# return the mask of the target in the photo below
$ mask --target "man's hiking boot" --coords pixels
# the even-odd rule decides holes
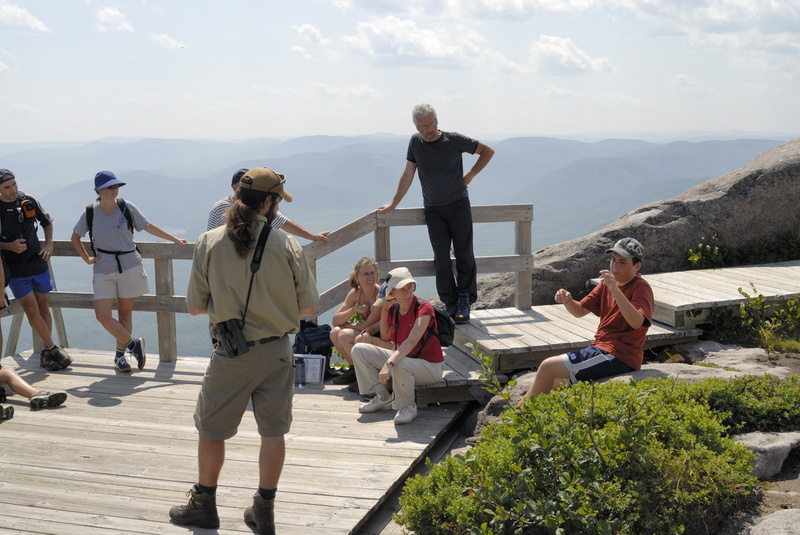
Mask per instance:
[[[259,535],[275,535],[274,514],[274,499],[266,500],[260,494],[256,493],[253,500],[253,505],[247,508],[244,513],[244,521],[250,528],[254,527]]]
[[[13,418],[14,414],[14,407],[10,405],[0,405],[0,420],[8,420]]]
[[[456,314],[454,318],[455,324],[461,324],[468,323],[470,318],[470,305],[469,294],[465,293],[460,293],[456,307]]]
[[[189,498],[187,505],[173,506],[168,513],[172,521],[176,524],[187,526],[196,526],[201,528],[216,529],[220,527],[220,522],[216,506],[216,496],[206,493],[198,493],[195,485],[186,493]]]
[[[66,351],[58,346],[54,346],[54,347],[47,351],[49,352],[50,359],[59,366],[60,369],[64,369],[71,365],[73,361]]]
[[[63,391],[40,391],[33,395],[29,401],[31,410],[38,410],[44,408],[50,408],[59,406],[64,403],[67,397],[67,393]]]
[[[40,353],[40,361],[39,365],[44,368],[48,371],[57,371],[62,369],[60,365],[53,358],[50,349],[42,349]]]

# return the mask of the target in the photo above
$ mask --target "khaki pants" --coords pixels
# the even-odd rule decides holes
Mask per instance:
[[[437,363],[432,363],[420,358],[404,358],[392,368],[391,372],[394,397],[392,405],[393,410],[398,410],[415,402],[415,386],[435,384],[441,380],[443,373],[443,362]],[[379,381],[378,374],[394,351],[364,343],[358,343],[353,347],[352,354],[360,394],[380,394],[388,391],[386,386]]]

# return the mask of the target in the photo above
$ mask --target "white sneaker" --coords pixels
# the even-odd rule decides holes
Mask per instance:
[[[417,416],[417,407],[415,403],[403,407],[399,410],[394,418],[394,424],[399,425],[407,424],[413,421]]]
[[[392,399],[391,395],[387,400],[381,400],[378,394],[367,403],[359,407],[359,413],[371,413],[376,412],[382,410],[391,410]]]

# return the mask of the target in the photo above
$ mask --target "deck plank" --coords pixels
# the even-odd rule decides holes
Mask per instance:
[[[13,419],[0,423],[3,445],[0,456],[4,474],[0,486],[0,532],[101,534],[138,533],[186,533],[188,529],[170,524],[167,514],[170,506],[186,502],[185,494],[195,479],[197,438],[192,416],[207,358],[183,358],[129,374],[117,374],[112,368],[108,354],[70,348],[75,363],[65,372],[45,373],[28,351],[2,360],[3,366],[16,368],[36,388],[63,389],[71,395],[63,407],[31,412],[20,395],[8,397],[16,412]],[[326,385],[324,389],[299,389],[294,398],[294,422],[287,438],[287,457],[275,506],[279,533],[352,534],[405,477],[456,418],[464,406],[455,404],[419,408],[419,418],[407,426],[393,426],[392,412],[364,415],[358,413],[359,396],[340,386]],[[220,534],[253,532],[242,521],[242,510],[249,505],[257,482],[258,437],[252,415],[245,415],[238,434],[228,442],[218,498],[221,522]]]

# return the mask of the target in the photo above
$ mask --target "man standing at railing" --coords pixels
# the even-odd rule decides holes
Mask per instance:
[[[382,213],[395,209],[404,197],[413,182],[414,175],[418,171],[422,190],[426,223],[433,250],[437,292],[440,300],[445,304],[447,313],[458,323],[469,322],[471,304],[477,300],[477,271],[473,249],[472,213],[467,188],[476,175],[488,164],[494,154],[494,150],[478,141],[454,132],[443,132],[438,129],[438,121],[435,109],[430,104],[419,104],[412,111],[412,118],[417,130],[409,141],[406,166],[400,178],[397,190],[391,203],[380,207],[378,211]],[[480,156],[468,173],[464,173],[462,156],[464,152]],[[456,260],[456,278],[453,277],[450,255],[451,246]]]
[[[51,335],[52,321],[49,306],[48,293],[54,289],[47,262],[53,251],[53,232],[52,219],[36,200],[19,191],[14,174],[7,169],[0,169],[0,248],[10,272],[9,285],[15,298],[20,304],[32,328],[41,339],[40,365],[50,372],[67,368],[72,362],[71,357],[61,348],[56,345]],[[39,226],[43,228],[45,239],[43,246],[38,236]]]
[[[218,341],[203,379],[194,418],[199,437],[198,454],[199,473],[197,483],[188,492],[190,499],[186,505],[171,507],[169,515],[176,524],[215,529],[220,526],[216,503],[217,482],[225,459],[225,442],[236,434],[240,422],[250,403],[261,440],[258,489],[244,515],[245,522],[261,534],[274,534],[274,502],[285,456],[284,435],[290,431],[294,380],[293,353],[288,334],[299,332],[300,315],[314,315],[319,296],[309,263],[296,240],[279,229],[270,231],[269,223],[275,218],[280,200],[292,201],[292,197],[284,188],[284,177],[265,167],[250,169],[241,179],[236,201],[229,211],[227,225],[202,234],[196,242],[186,298],[188,311],[193,315],[208,313],[214,337]]]
[[[211,230],[225,224],[225,218],[227,210],[233,205],[241,177],[248,171],[245,167],[236,171],[233,175],[231,181],[232,195],[226,197],[216,202],[210,210],[207,222],[207,230]],[[292,220],[288,218],[278,211],[275,218],[271,224],[272,228],[281,229],[293,235],[307,239],[311,241],[328,241],[327,237],[330,232],[313,233]]]

